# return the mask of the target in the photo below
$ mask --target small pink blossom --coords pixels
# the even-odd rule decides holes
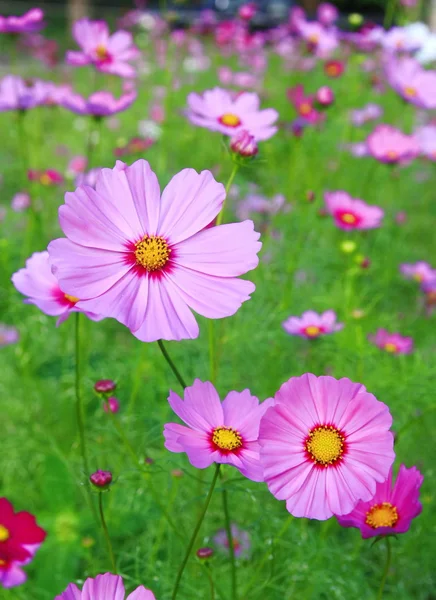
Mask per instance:
[[[118,399],[116,397],[112,396],[111,395],[103,404],[103,408],[106,413],[110,412],[115,414],[119,412],[120,408],[120,404]]]
[[[327,212],[333,216],[335,225],[339,228],[348,231],[357,229],[361,230],[377,228],[381,226],[384,212],[380,207],[366,204],[363,200],[352,198],[346,191],[341,191],[325,192],[324,196]]]
[[[250,21],[254,17],[257,12],[257,7],[255,3],[253,2],[249,2],[240,6],[239,11],[238,9],[238,14],[241,19],[245,21]]]
[[[436,109],[436,70],[427,70],[422,68],[418,61],[411,57],[403,57],[399,59],[390,56],[385,63],[385,75],[390,86],[406,101],[420,108],[427,109]]]
[[[75,584],[69,584],[65,591],[56,597],[55,600],[125,600],[125,588],[121,577],[110,573],[105,573],[93,578],[86,578],[81,592]],[[156,600],[154,594],[149,590],[140,585],[132,593],[127,596],[126,600]]]
[[[327,27],[331,26],[337,20],[339,16],[339,12],[337,8],[333,4],[326,2],[322,2],[317,9],[317,20],[322,24]]]
[[[419,283],[423,283],[431,280],[436,278],[436,269],[433,269],[430,264],[424,261],[418,261],[417,263],[411,264],[400,264],[400,270],[404,277],[408,279],[413,279]]]
[[[366,139],[366,143],[369,154],[378,161],[390,164],[409,162],[418,156],[420,150],[418,141],[414,135],[406,135],[396,128],[386,124],[380,124],[374,130]]]
[[[110,92],[102,91],[98,91],[90,95],[88,99],[78,94],[72,93],[65,96],[61,102],[62,106],[77,114],[84,115],[89,115],[100,118],[105,117],[124,111],[133,104],[137,97],[136,90],[123,95],[117,100]]]
[[[249,218],[254,213],[273,216],[282,210],[285,210],[286,203],[286,199],[284,195],[278,194],[269,199],[258,194],[254,193],[255,194],[248,194],[242,201],[238,203],[236,213],[239,219],[243,220]]]
[[[77,155],[72,157],[68,163],[67,172],[69,176],[74,177],[85,172],[87,165],[88,161],[86,157],[81,155]]]
[[[315,339],[330,334],[334,333],[343,329],[344,324],[336,322],[337,318],[336,313],[332,310],[328,310],[323,313],[319,314],[314,311],[310,310],[303,313],[301,317],[291,316],[282,323],[283,327],[288,334],[306,338],[307,339]]]
[[[38,8],[32,8],[24,14],[20,16],[0,16],[0,33],[17,34],[30,33],[40,31],[45,26],[44,19],[44,14],[42,10]]]
[[[339,43],[338,37],[336,31],[332,28],[326,29],[322,24],[315,22],[302,21],[298,25],[298,32],[302,39],[304,39],[317,56],[321,58],[326,58],[338,47]]]
[[[248,559],[250,555],[251,544],[250,540],[250,536],[248,532],[239,528],[235,523],[231,523],[231,534],[234,553],[235,557],[243,559]],[[229,553],[229,545],[226,529],[219,529],[213,538],[213,542],[224,552],[228,555]]]
[[[183,401],[178,395],[171,391],[168,400],[172,409],[189,427],[175,423],[167,423],[164,430],[165,447],[172,452],[186,453],[190,462],[194,467],[202,469],[214,463],[229,464],[235,467],[245,476],[254,481],[264,481],[259,459],[259,451],[258,436],[261,417],[272,404],[272,398],[260,404],[258,399],[250,394],[248,389],[241,392],[231,391],[222,403],[214,386],[209,382],[202,382],[196,378],[193,385],[185,389]]]
[[[304,91],[304,87],[301,83],[291,88],[288,88],[286,93],[288,100],[292,103],[300,118],[304,120],[304,122],[314,124],[318,123],[322,118],[322,114],[313,107],[314,99],[314,95],[306,95]]]
[[[19,332],[15,327],[7,325],[3,323],[0,323],[0,348],[12,344],[19,342]]]
[[[54,186],[62,184],[64,182],[64,178],[62,174],[54,169],[50,169],[40,170],[30,169],[27,174],[29,181],[35,181],[39,182],[42,186]]]
[[[389,333],[386,329],[381,328],[377,330],[376,335],[369,335],[368,338],[373,344],[391,354],[410,354],[413,350],[413,339],[410,337],[406,337],[402,336],[398,333]]]
[[[44,82],[37,80],[27,80],[15,75],[6,75],[0,82],[0,111],[11,111],[9,110],[25,111],[35,107],[44,103],[46,97],[47,89]]]
[[[318,89],[315,95],[315,100],[318,105],[322,108],[326,108],[333,104],[335,100],[335,96],[333,90],[328,86],[323,86]]]
[[[11,208],[16,212],[22,212],[28,209],[31,205],[31,200],[29,194],[26,192],[19,192],[14,195],[11,204]]]
[[[420,149],[420,153],[427,158],[432,161],[436,161],[436,125],[430,124],[417,128],[414,134],[418,142]]]

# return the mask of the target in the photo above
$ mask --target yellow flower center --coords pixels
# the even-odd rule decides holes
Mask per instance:
[[[313,44],[317,44],[319,40],[319,34],[314,33],[308,36],[308,41]]]
[[[423,278],[422,274],[418,273],[416,273],[413,275],[413,279],[417,281],[418,282],[422,282]]]
[[[390,151],[387,151],[386,155],[390,160],[394,160],[393,161],[398,159],[398,153],[394,150],[389,150]]]
[[[411,86],[406,86],[404,89],[404,93],[405,95],[411,97],[415,97],[417,94],[417,89]]]
[[[351,213],[343,213],[340,218],[345,224],[349,224],[351,225],[356,223],[357,219],[355,215]]]
[[[98,45],[95,51],[97,58],[102,61],[106,60],[109,58],[109,54],[107,49],[105,46],[101,45]]]
[[[327,75],[331,76],[335,76],[339,74],[339,67],[335,64],[331,64],[326,67],[326,71]]]
[[[389,342],[384,345],[384,348],[387,352],[392,353],[396,353],[398,350],[396,344]]]
[[[0,542],[4,542],[8,540],[10,536],[10,533],[8,529],[4,526],[0,524]]]
[[[52,181],[50,177],[47,173],[45,173],[40,176],[40,183],[43,185],[50,185]]]
[[[311,430],[306,440],[305,445],[306,449],[314,463],[327,467],[334,464],[339,460],[341,460],[344,452],[344,443],[345,439],[339,430],[332,426],[318,426]]]
[[[397,508],[388,502],[384,502],[373,506],[371,508],[367,513],[365,523],[371,527],[375,529],[382,527],[394,527],[399,519]]]
[[[160,236],[151,236],[145,235],[142,240],[135,244],[135,256],[137,265],[144,267],[149,273],[163,268],[167,264],[171,250],[166,240]]]
[[[7,561],[2,559],[0,559],[0,567],[6,566],[7,565]]]
[[[305,334],[311,337],[315,337],[319,335],[321,332],[320,328],[316,326],[307,326],[305,330]]]
[[[238,431],[231,428],[225,427],[218,427],[213,430],[212,438],[212,442],[219,448],[223,450],[234,451],[242,446],[242,438]]]
[[[310,114],[311,110],[312,112],[312,107],[310,103],[304,102],[301,104],[300,104],[298,109],[300,114],[304,116]]]
[[[240,126],[241,122],[240,118],[236,115],[232,113],[226,113],[220,117],[219,120],[223,125],[231,127],[235,127]]]
[[[76,297],[68,294],[64,294],[65,299],[74,304],[78,302],[79,300],[80,299]]]

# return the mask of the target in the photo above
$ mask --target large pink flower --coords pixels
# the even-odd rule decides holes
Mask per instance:
[[[281,324],[288,334],[303,337],[309,339],[315,339],[322,336],[336,332],[344,328],[342,323],[337,323],[337,318],[336,313],[332,310],[328,310],[321,314],[316,313],[315,311],[310,310],[303,313],[301,317],[291,316]]]
[[[352,512],[346,515],[338,516],[339,524],[345,527],[355,527],[359,528],[364,539],[377,536],[395,535],[399,533],[404,533],[408,531],[412,520],[422,512],[422,506],[419,500],[419,492],[424,478],[416,467],[408,469],[402,464],[395,483],[392,487],[392,468],[386,481],[377,484],[375,495],[367,502],[360,501]]]
[[[264,468],[264,478],[272,494],[279,500],[286,500],[287,510],[296,517],[305,517],[323,520],[335,515],[349,514],[359,500],[369,500],[376,492],[376,483],[386,480],[394,458],[392,433],[388,430],[393,422],[388,407],[369,393],[363,385],[354,383],[345,378],[338,380],[328,376],[317,377],[311,374],[306,374],[300,377],[295,377],[284,383],[274,397],[275,403],[265,414],[261,422],[259,439],[261,462]]]
[[[394,164],[397,163],[406,163],[412,160],[420,154],[420,148],[417,139],[412,135],[406,135],[396,128],[386,124],[379,124],[367,138],[366,143],[369,154],[377,160],[381,162]]]
[[[23,301],[28,304],[34,304],[44,313],[50,316],[58,316],[57,325],[65,321],[72,312],[78,312],[79,310],[76,305],[79,299],[61,291],[59,284],[55,276],[53,275],[49,261],[49,255],[47,251],[34,253],[26,262],[26,267],[21,269],[12,275],[12,281],[16,289],[28,298]],[[91,319],[97,321],[103,318],[91,312],[84,313]]]
[[[110,35],[107,23],[103,21],[92,21],[85,18],[75,22],[73,28],[73,36],[82,51],[67,51],[66,60],[70,65],[79,66],[94,64],[98,70],[123,77],[135,77],[135,69],[128,63],[139,56],[139,50],[133,43],[132,34],[123,30]]]
[[[232,137],[241,130],[245,129],[258,140],[267,140],[277,132],[277,127],[273,126],[278,117],[277,111],[271,108],[259,110],[260,101],[257,93],[245,92],[236,96],[223,89],[217,87],[211,90],[206,91],[201,95],[192,92],[187,97],[188,107],[186,114],[189,120],[194,124]]]
[[[209,382],[202,382],[196,378],[193,385],[185,389],[183,401],[178,395],[171,391],[168,399],[171,407],[178,416],[186,423],[188,427],[174,423],[166,423],[164,431],[165,447],[172,452],[186,452],[190,462],[194,467],[202,469],[216,463],[233,465],[246,477],[255,481],[263,481],[262,468],[259,461],[259,447],[258,440],[260,419],[273,401],[269,399],[260,404],[258,399],[250,394],[248,389],[241,392],[231,391],[222,403],[214,386]]]
[[[122,578],[116,575],[105,573],[93,578],[86,578],[81,592],[75,584],[70,584],[65,591],[56,597],[55,600],[124,600],[125,596],[125,590]],[[140,585],[132,593],[127,596],[126,600],[155,600],[155,595],[149,590]]]
[[[157,178],[146,161],[139,160],[129,167],[118,160],[114,169],[102,169],[98,175],[95,189],[81,185],[75,192],[66,194],[65,203],[59,210],[60,224],[67,238],[52,241],[48,248],[54,272],[65,292],[79,298],[78,308],[117,319],[126,326],[142,341],[194,338],[198,336],[199,328],[190,308],[207,318],[220,318],[233,315],[255,289],[254,283],[237,278],[257,266],[260,243],[252,221],[207,228],[221,210],[225,196],[224,186],[216,182],[209,170],[198,173],[192,169],[185,169],[173,177],[161,195]]]
[[[372,206],[359,199],[354,199],[345,191],[325,192],[324,197],[328,213],[333,216],[335,225],[339,228],[347,231],[356,229],[363,230],[380,227],[384,214],[384,210],[377,206]]]

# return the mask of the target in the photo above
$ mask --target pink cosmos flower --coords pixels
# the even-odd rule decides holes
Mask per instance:
[[[315,22],[301,21],[298,25],[298,32],[302,39],[304,39],[318,57],[325,58],[329,56],[339,45],[338,37],[336,31],[332,28],[326,29],[322,24]]]
[[[337,8],[332,4],[327,2],[323,2],[318,6],[317,11],[317,20],[323,25],[327,27],[331,26],[337,20],[339,16],[339,12]]]
[[[266,215],[274,215],[284,209],[286,204],[286,199],[284,195],[278,194],[269,199],[257,194],[249,194],[238,204],[236,212],[239,219],[243,220],[249,218],[252,213],[256,213]]]
[[[351,111],[350,116],[351,122],[356,126],[360,126],[365,124],[366,122],[380,118],[383,114],[383,108],[379,105],[373,103],[369,103],[361,109],[356,109]]]
[[[339,524],[344,527],[353,527],[360,528],[363,539],[379,536],[393,535],[408,532],[412,520],[422,512],[422,506],[419,500],[420,488],[424,478],[416,467],[408,469],[402,464],[394,485],[392,487],[392,467],[386,482],[377,483],[375,495],[366,502],[360,501],[350,514],[338,517]]]
[[[89,186],[95,189],[97,179],[101,171],[102,167],[96,167],[86,172],[78,174],[75,179],[75,184],[77,187],[82,186]]]
[[[44,14],[42,10],[38,8],[33,8],[21,16],[0,16],[0,33],[16,34],[29,33],[40,31],[45,25],[44,20]]]
[[[29,33],[19,41],[25,49],[36,59],[41,61],[47,67],[52,68],[56,65],[59,59],[58,55],[59,45],[57,41],[53,39],[48,39],[39,33]]]
[[[419,283],[423,283],[431,280],[436,278],[436,269],[433,269],[430,264],[424,261],[418,261],[417,263],[411,264],[401,264],[400,269],[401,273],[408,279],[413,279]]]
[[[352,198],[346,191],[341,191],[325,192],[324,196],[327,212],[333,216],[335,225],[339,228],[348,231],[356,229],[361,230],[371,229],[380,227],[385,212],[380,207],[366,204],[363,200]]]
[[[317,377],[311,373],[298,377],[294,377],[282,385],[274,397],[275,405],[268,409],[261,421],[259,438],[261,462],[264,468],[264,477],[271,493],[279,500],[286,500],[286,508],[293,516],[325,520],[334,515],[349,514],[359,500],[371,500],[376,490],[376,483],[385,481],[394,459],[393,436],[389,430],[392,422],[388,407],[369,393],[363,385],[351,382],[348,378],[337,380],[329,376]]]
[[[225,198],[224,186],[216,182],[209,170],[198,173],[192,169],[185,169],[173,177],[161,195],[158,180],[146,160],[139,160],[129,167],[118,160],[114,169],[102,169],[97,177],[96,190],[82,185],[75,192],[65,194],[65,204],[59,208],[60,226],[68,237],[51,242],[48,248],[55,275],[59,278],[61,288],[71,295],[79,297],[78,308],[116,319],[128,327],[142,341],[195,338],[200,331],[190,308],[209,318],[221,318],[234,314],[255,289],[253,283],[237,278],[258,265],[259,235],[254,229],[252,221],[206,228],[220,212]]]
[[[369,335],[368,338],[373,344],[391,354],[410,354],[413,350],[413,339],[410,337],[406,337],[402,336],[398,333],[389,333],[386,329],[381,328],[377,330],[376,335]]]
[[[259,110],[260,99],[256,93],[248,92],[241,93],[235,97],[229,92],[217,87],[213,89],[205,91],[203,95],[191,93],[187,97],[188,109],[185,116],[194,124],[232,137],[242,129],[248,130],[253,135],[257,141],[269,139],[276,133],[277,127],[273,126],[278,117],[277,111],[271,108]]]
[[[19,192],[14,195],[11,204],[11,208],[16,212],[22,212],[28,209],[31,205],[31,200],[29,194],[26,192]]]
[[[420,153],[427,158],[432,161],[436,161],[436,125],[427,125],[416,129],[414,134],[418,142],[420,149]]]
[[[67,171],[69,176],[74,177],[80,174],[84,173],[87,167],[88,161],[87,157],[80,155],[76,155],[71,158],[68,164]]]
[[[381,39],[381,45],[383,49],[389,52],[410,52],[418,49],[421,44],[415,40],[411,39],[407,32],[406,28],[400,27],[392,27],[391,29],[385,32]]]
[[[345,324],[336,322],[337,316],[333,310],[328,310],[321,314],[310,310],[303,313],[301,317],[292,316],[282,323],[283,327],[288,334],[313,339],[342,330]]]
[[[239,528],[235,523],[231,523],[231,531],[234,553],[235,557],[245,559],[249,558],[251,546],[250,537],[248,532]],[[213,538],[214,543],[228,555],[229,553],[229,546],[226,529],[219,529]]]
[[[100,71],[128,78],[135,77],[135,69],[128,63],[139,56],[139,50],[133,43],[132,34],[123,30],[110,35],[107,23],[103,21],[92,21],[85,18],[75,22],[73,26],[73,36],[82,51],[68,51],[66,57],[68,63],[75,66],[80,66],[92,64]]]
[[[304,119],[305,122],[315,124],[320,121],[322,117],[321,113],[316,110],[313,105],[314,99],[313,95],[306,96],[304,92],[304,87],[301,83],[289,89],[286,92],[288,100],[292,103],[300,118]]]
[[[27,174],[29,181],[37,181],[41,184],[45,186],[53,186],[62,184],[64,181],[63,175],[59,172],[53,169],[40,170],[30,169]]]
[[[96,117],[106,117],[124,111],[133,104],[137,97],[136,91],[129,92],[117,99],[109,92],[103,91],[99,91],[90,95],[88,99],[78,94],[71,93],[66,95],[61,102],[62,106],[77,114],[84,115],[90,115]]]
[[[418,155],[420,150],[417,139],[412,135],[406,135],[396,128],[386,124],[380,124],[374,130],[366,139],[366,143],[369,154],[373,156],[378,161],[391,164],[408,162],[414,159]]]
[[[7,345],[13,344],[18,342],[19,338],[19,334],[18,330],[14,327],[10,326],[0,323],[0,347],[3,347]]]
[[[69,584],[65,591],[56,597],[55,600],[124,600],[125,596],[125,588],[121,577],[110,573],[105,573],[93,578],[86,578],[81,592],[75,584]],[[156,600],[154,594],[149,590],[140,585],[132,593],[127,596],[126,600]]]
[[[46,87],[42,81],[36,80],[25,80],[18,76],[12,75],[7,75],[0,81],[0,111],[18,110],[23,111],[28,110],[36,106],[43,104],[47,93]]]
[[[413,57],[403,57],[399,59],[391,57],[385,62],[385,75],[390,86],[406,101],[424,109],[436,109],[436,70],[425,70]]]
[[[196,378],[193,385],[185,389],[183,401],[178,395],[171,391],[168,400],[173,410],[189,427],[173,423],[167,423],[164,428],[165,446],[168,450],[178,453],[185,452],[190,462],[194,467],[202,469],[214,463],[233,465],[246,477],[254,481],[263,481],[262,469],[259,460],[259,449],[258,438],[260,421],[267,408],[272,405],[272,398],[260,404],[258,399],[252,395],[248,389],[241,392],[231,391],[222,403],[214,386],[209,382],[202,382]]]
[[[61,291],[57,279],[52,273],[51,267],[49,261],[49,255],[47,251],[34,253],[26,262],[26,267],[13,274],[12,279],[12,283],[19,292],[26,296],[25,303],[35,305],[44,313],[50,316],[58,316],[57,326],[66,320],[72,312],[78,312],[79,310],[76,305],[79,299]],[[102,317],[86,311],[86,316],[92,320],[99,321]]]
[[[57,106],[61,104],[64,97],[71,93],[71,85],[60,84],[60,85],[50,81],[44,81],[40,80],[39,83],[42,87],[45,92],[44,97],[42,104],[46,106]]]

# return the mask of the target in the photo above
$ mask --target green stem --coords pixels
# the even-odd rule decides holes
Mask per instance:
[[[225,188],[225,192],[226,196],[220,212],[218,215],[216,222],[216,226],[222,224],[223,219],[224,215],[225,205],[229,191],[237,172],[239,168],[239,164],[235,163],[234,162],[232,171],[228,180]]]
[[[204,569],[209,582],[210,590],[210,598],[211,600],[215,600],[215,588],[213,579],[208,562],[207,561],[204,565]]]
[[[175,600],[178,593],[181,580],[192,550],[210,503],[213,493],[220,471],[220,464],[216,464],[215,472],[202,510],[197,521],[183,559],[177,574],[176,580],[171,598]]]
[[[208,335],[209,344],[209,354],[210,376],[210,381],[215,383],[217,378],[217,360],[215,348],[215,322],[213,319],[209,319],[208,326],[208,330],[209,336]]]
[[[76,415],[80,441],[80,450],[82,458],[82,466],[87,477],[90,474],[89,463],[86,444],[85,429],[83,410],[83,404],[81,394],[81,360],[80,337],[80,312],[76,312],[75,315],[75,384],[76,406]]]
[[[394,19],[396,3],[396,0],[387,0],[388,3],[386,8],[384,21],[383,26],[387,29],[391,27]]]
[[[117,572],[115,560],[111,542],[107,526],[104,515],[103,506],[103,502],[102,498],[103,496],[103,492],[99,492],[99,511],[101,523],[104,534],[106,540],[108,551],[109,556],[112,568],[114,574],[117,574]]]
[[[183,378],[177,368],[175,364],[169,355],[164,345],[162,340],[158,340],[158,344],[161,351],[164,357],[183,389],[185,389],[187,386]]]
[[[387,552],[386,557],[386,561],[380,586],[378,592],[377,596],[377,600],[381,600],[383,597],[383,593],[386,581],[388,576],[389,570],[391,563],[391,550],[390,539],[387,535],[385,539],[386,541],[386,546]]]
[[[230,566],[231,570],[231,575],[232,599],[237,600],[237,577],[233,537],[231,530],[231,524],[230,513],[228,503],[228,495],[225,485],[222,490],[222,496],[223,510],[225,523],[225,527],[227,538],[229,553]]]

